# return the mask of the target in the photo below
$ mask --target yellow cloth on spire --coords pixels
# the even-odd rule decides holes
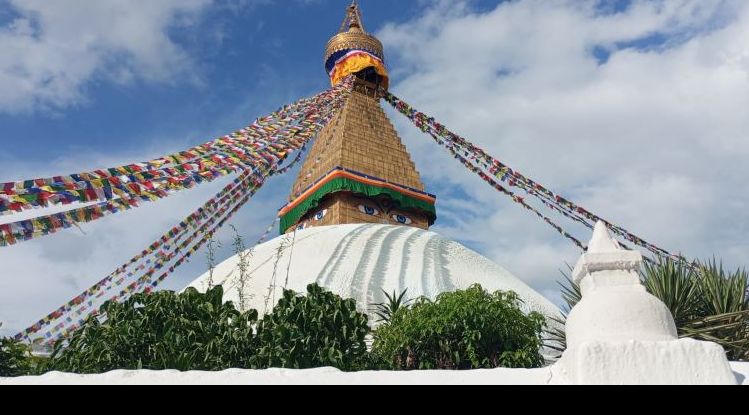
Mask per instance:
[[[367,53],[357,53],[342,60],[336,64],[331,77],[331,82],[333,86],[338,84],[351,74],[354,74],[370,67],[374,68],[378,75],[382,76],[384,79],[384,86],[387,90],[389,81],[389,75],[382,61]]]

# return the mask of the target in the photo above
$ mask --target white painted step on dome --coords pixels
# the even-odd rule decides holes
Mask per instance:
[[[410,227],[373,224],[357,224],[310,228],[293,234],[282,236],[254,248],[249,263],[249,275],[244,289],[246,307],[256,309],[262,314],[270,311],[280,297],[284,287],[303,293],[308,285],[315,282],[342,297],[355,299],[362,310],[371,304],[386,301],[383,291],[400,293],[407,289],[409,299],[424,296],[433,299],[440,293],[467,288],[477,283],[490,291],[514,291],[522,298],[528,310],[538,311],[548,316],[560,314],[558,308],[545,298],[497,264],[458,243],[445,238],[436,233]],[[234,256],[218,265],[214,273],[214,285],[224,285],[225,299],[239,305],[238,257]],[[208,287],[207,273],[189,285],[203,291]],[[288,246],[279,253],[279,248],[283,242]],[[269,288],[272,284],[276,287],[269,296]],[[269,305],[266,310],[266,297]]]

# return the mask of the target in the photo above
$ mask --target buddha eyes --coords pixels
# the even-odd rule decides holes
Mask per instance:
[[[370,216],[375,216],[379,215],[379,211],[376,209],[370,206],[364,205],[360,205],[359,208],[360,211]]]
[[[328,211],[329,210],[325,209],[315,214],[314,219],[316,221],[321,221],[327,215]]]
[[[392,214],[391,219],[396,223],[404,225],[410,225],[414,222],[410,217],[400,214]],[[377,216],[381,213],[379,210],[371,206],[367,205],[359,205],[359,210],[363,213],[370,216]]]
[[[412,224],[414,222],[408,217],[403,215],[399,215],[397,214],[392,216],[392,219],[399,224],[408,225]]]
[[[328,211],[329,210],[325,209],[316,213],[311,219],[317,222],[318,222],[322,220],[327,216]],[[309,222],[305,222],[300,224],[296,227],[296,231],[301,231],[309,227],[310,226]]]

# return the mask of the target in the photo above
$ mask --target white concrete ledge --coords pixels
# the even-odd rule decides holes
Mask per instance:
[[[562,384],[559,379],[553,379],[551,367],[537,369],[507,369],[460,371],[367,372],[346,373],[330,368],[303,370],[285,370],[281,369],[259,370],[229,370],[221,372],[136,371],[116,371],[99,375],[78,375],[53,372],[39,377],[0,378],[0,386],[13,385],[193,385],[331,385],[339,384],[352,385],[536,385]],[[730,363],[739,384],[749,385],[749,363]]]
[[[39,377],[26,377],[11,379],[0,379],[0,386],[11,385],[166,385],[172,384],[187,385],[353,385],[465,385],[544,385],[550,383],[551,373],[550,368],[526,370],[522,369],[505,369],[462,371],[361,372],[345,373],[333,368],[319,368],[321,369],[299,370],[271,369],[267,370],[229,370],[221,372],[136,371],[116,371],[99,375],[78,375],[53,372]]]

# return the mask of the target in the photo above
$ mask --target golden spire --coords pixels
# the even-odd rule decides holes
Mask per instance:
[[[369,80],[378,86],[387,89],[389,84],[389,78],[384,59],[383,45],[377,38],[367,33],[364,27],[360,10],[355,0],[347,9],[345,17],[337,34],[331,38],[327,45],[325,53],[325,68],[334,86],[350,75],[355,74],[360,78]]]
[[[338,32],[341,33],[357,28],[366,33],[361,16],[361,13],[356,0],[354,0],[347,10],[347,14]]]
[[[382,88],[387,89],[389,80],[383,59],[383,47],[379,40],[365,31],[358,5],[355,0],[348,8],[339,32],[328,43],[325,56],[326,69],[333,85],[352,75],[356,77],[353,91],[342,109],[318,135],[293,186],[290,201],[279,213],[282,233],[303,229],[307,227],[364,223],[399,225],[428,229],[436,219],[435,196],[425,192],[425,187],[411,157],[379,102]]]
[[[347,50],[364,50],[371,53],[381,60],[384,60],[383,45],[377,38],[367,33],[363,24],[360,10],[358,5],[355,1],[347,8],[347,12],[338,33],[328,42],[325,53],[325,58],[326,64],[335,53]]]

